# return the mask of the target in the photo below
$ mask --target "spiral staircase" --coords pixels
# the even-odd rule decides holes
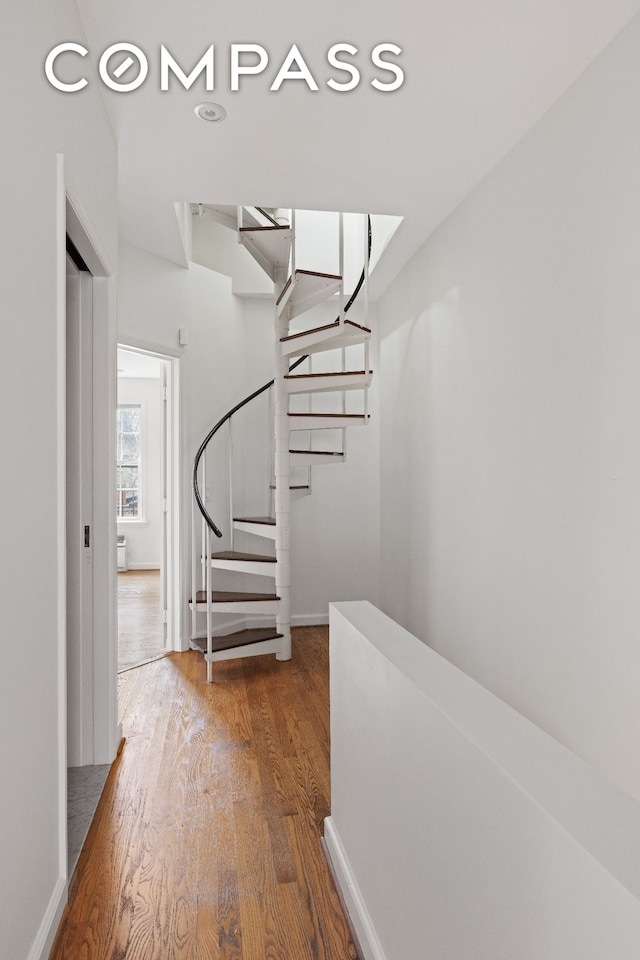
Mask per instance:
[[[345,462],[347,429],[369,423],[368,392],[372,377],[369,360],[368,277],[371,248],[371,220],[363,217],[362,257],[364,266],[348,300],[344,288],[345,232],[343,215],[339,215],[336,243],[338,273],[324,273],[296,267],[296,211],[289,211],[286,222],[257,206],[237,208],[235,227],[238,239],[274,284],[274,378],[231,408],[206,435],[194,459],[193,475],[192,541],[191,647],[202,652],[207,664],[207,682],[212,682],[214,661],[273,653],[279,661],[291,659],[291,504],[299,497],[311,494],[311,475],[314,468]],[[217,552],[212,547],[224,534],[208,508],[206,465],[209,445],[226,424],[230,430],[233,417],[269,391],[272,441],[270,495],[271,508],[268,515],[237,515],[230,507],[228,539],[231,549]],[[216,589],[218,571],[235,571],[254,583],[257,575],[269,583],[263,591]],[[318,323],[315,309],[328,302],[336,304],[337,319]],[[260,623],[222,634],[217,622],[229,620]],[[256,546],[247,551],[234,549],[235,533],[247,534]],[[363,305],[363,323],[355,323],[348,315],[357,298]],[[312,367],[319,354],[323,361],[320,373]],[[307,473],[305,482],[299,482],[300,468]],[[229,495],[233,499],[233,478],[229,479]]]

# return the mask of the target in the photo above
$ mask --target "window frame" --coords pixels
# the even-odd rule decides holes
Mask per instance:
[[[144,508],[145,504],[145,498],[143,494],[144,464],[144,412],[142,403],[125,402],[116,404],[116,519],[118,524],[132,524],[145,522]],[[138,456],[136,460],[123,460],[118,456],[121,452],[121,440],[122,432],[120,428],[120,419],[119,414],[121,410],[137,410],[139,415],[138,444]],[[136,516],[125,516],[120,513],[121,505],[121,491],[135,489],[120,486],[118,482],[118,472],[120,468],[125,468],[135,466],[137,470],[137,486],[136,491],[138,499]]]

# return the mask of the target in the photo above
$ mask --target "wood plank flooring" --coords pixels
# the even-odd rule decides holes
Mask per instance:
[[[160,570],[131,570],[126,572],[119,572],[117,577],[118,593],[118,667],[119,671],[128,669],[155,656],[162,655],[166,650],[163,641],[163,627],[161,617],[160,588]]]
[[[206,685],[204,658],[194,651],[172,655],[121,675],[120,701],[126,744],[112,769],[72,882],[69,901],[49,960],[354,960],[356,954],[319,842],[330,801],[327,627],[294,629],[292,661],[282,663],[270,656],[214,664],[214,684]]]

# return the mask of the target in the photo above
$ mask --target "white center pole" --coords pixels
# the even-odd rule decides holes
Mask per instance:
[[[290,458],[289,454],[290,438],[288,416],[288,396],[285,378],[288,372],[288,358],[282,355],[281,338],[289,334],[289,306],[279,315],[275,306],[275,342],[274,423],[275,467],[274,471],[275,538],[276,569],[275,588],[279,600],[276,621],[276,630],[282,634],[280,649],[276,656],[278,660],[291,660],[290,595]],[[292,246],[291,267],[295,270],[295,212],[292,210]],[[276,296],[287,280],[286,271],[278,271],[276,278]]]

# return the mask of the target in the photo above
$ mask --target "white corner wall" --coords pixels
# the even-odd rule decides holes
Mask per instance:
[[[58,442],[64,431],[64,385],[57,363],[61,341],[58,320],[59,275],[57,209],[57,154],[61,153],[97,239],[114,265],[116,261],[117,165],[115,143],[96,86],[67,98],[52,88],[44,78],[43,61],[47,51],[66,37],[81,41],[83,33],[74,0],[52,0],[47,4],[11,6],[3,18],[2,153],[1,166],[3,189],[0,264],[5,340],[0,381],[2,449],[17,469],[2,470],[2,542],[11,548],[2,552],[2,663],[0,697],[3,728],[0,762],[3,773],[0,806],[2,869],[0,873],[0,940],[2,955],[17,960],[38,960],[45,955],[66,895],[66,841],[63,824],[66,781],[62,782],[60,752],[66,737],[60,636],[64,636],[64,571],[58,561],[64,554],[64,530],[59,523],[58,508],[64,493],[57,468]]]
[[[609,783],[607,779],[368,603],[343,603],[332,606],[330,635],[332,808],[325,829],[325,844],[365,960],[577,960],[636,960],[640,938],[640,875],[637,852],[640,841],[640,805]]]
[[[384,611],[629,791],[640,798],[640,726],[638,716],[640,589],[640,377],[640,285],[640,133],[637,94],[640,82],[640,21],[637,17],[503,162],[446,221],[403,271],[379,303],[381,371],[381,601]]]
[[[328,622],[329,602],[354,599],[378,602],[380,513],[379,441],[380,437],[379,370],[376,329],[376,309],[372,303],[368,322],[373,330],[370,346],[370,367],[374,372],[368,400],[371,419],[368,425],[348,428],[346,432],[346,459],[342,464],[317,466],[311,473],[312,494],[293,503],[291,540],[292,558],[292,622],[299,624]],[[311,409],[316,412],[341,411],[341,395],[319,394],[311,400]],[[339,431],[331,431],[328,438],[313,438],[311,444],[317,449],[341,449],[342,439]],[[321,304],[314,324],[331,323],[337,316],[335,303]],[[347,351],[346,364],[351,370],[364,368],[362,347],[356,346]],[[356,413],[364,410],[361,391],[355,391],[346,398],[346,412]],[[330,369],[328,355],[313,357],[313,370]],[[365,323],[361,303],[356,303],[348,315],[357,323]],[[291,398],[292,410],[306,411],[306,395]],[[294,442],[296,447],[302,447],[308,438],[301,433]]]

